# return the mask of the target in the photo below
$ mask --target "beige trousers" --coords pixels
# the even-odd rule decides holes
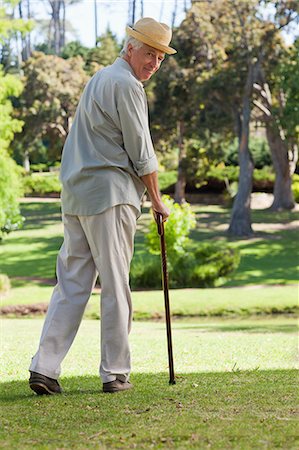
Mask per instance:
[[[59,377],[61,370],[60,366],[72,343],[78,330],[87,303],[89,299],[98,274],[100,278],[101,288],[101,354],[100,375],[104,383],[118,379],[124,381],[128,379],[130,372],[130,351],[128,337],[131,328],[132,314],[131,295],[129,285],[129,272],[133,251],[137,211],[132,205],[118,205],[99,214],[92,216],[75,216],[67,215],[63,216],[64,230],[64,241],[57,258],[57,284],[54,289],[43,328],[38,351],[33,358],[29,370],[37,372],[54,379]]]

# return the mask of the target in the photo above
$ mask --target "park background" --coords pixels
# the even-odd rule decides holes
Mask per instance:
[[[2,0],[0,5],[0,193],[1,397],[4,407],[2,411],[1,448],[297,448],[296,431],[296,381],[298,285],[299,172],[298,168],[299,100],[298,76],[299,72],[298,1],[221,0],[152,2],[133,0],[120,2],[49,0]],[[145,86],[148,97],[152,135],[159,161],[159,184],[172,213],[166,226],[175,366],[177,385],[168,387],[167,352],[158,236],[147,197],[143,202],[143,214],[138,223],[131,279],[135,320],[131,336],[134,392],[108,398],[102,395],[97,370],[99,355],[99,283],[95,287],[76,340],[64,363],[62,383],[66,393],[60,397],[40,399],[29,391],[27,383],[29,362],[36,349],[45,313],[55,281],[55,261],[62,239],[59,169],[62,148],[83,88],[92,74],[113,62],[122,47],[125,26],[147,15],[163,21],[173,28],[172,46],[178,50],[177,55],[166,58],[157,74]]]

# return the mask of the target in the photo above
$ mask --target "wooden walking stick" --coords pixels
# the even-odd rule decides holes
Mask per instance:
[[[174,372],[173,357],[172,343],[171,326],[170,312],[169,297],[168,280],[167,261],[165,238],[163,218],[162,214],[158,213],[155,213],[155,216],[158,228],[158,233],[160,237],[161,256],[162,274],[162,281],[164,293],[165,313],[166,323],[167,337],[168,351],[169,371],[170,380],[169,378],[169,384],[176,384]]]

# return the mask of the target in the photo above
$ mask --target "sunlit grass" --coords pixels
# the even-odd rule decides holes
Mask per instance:
[[[72,347],[63,364],[63,374],[61,381],[65,393],[60,396],[41,398],[29,391],[27,368],[36,349],[42,325],[41,320],[2,320],[1,324],[3,333],[1,377],[1,447],[14,449],[25,448],[51,449],[66,448],[83,449],[87,448],[106,449],[127,448],[148,449],[174,448],[181,449],[200,448],[223,449],[267,449],[271,448],[292,449],[297,448],[297,426],[296,413],[298,373],[295,369],[297,338],[294,319],[281,318],[269,320],[173,322],[174,365],[177,377],[177,385],[168,386],[166,336],[164,323],[134,323],[131,335],[133,370],[131,379],[134,384],[133,391],[115,395],[101,394],[101,381],[98,376],[99,352],[99,321],[84,321]]]

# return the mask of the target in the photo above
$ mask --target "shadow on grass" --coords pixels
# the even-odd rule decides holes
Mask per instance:
[[[247,284],[284,284],[296,282],[298,275],[297,266],[299,257],[296,251],[297,234],[296,230],[285,231],[261,232],[256,234],[254,239],[232,241],[232,245],[240,249],[242,254],[240,266],[234,274],[232,279],[223,286],[239,286]],[[45,229],[45,236],[41,238],[28,238],[18,237],[18,232],[14,232],[13,243],[16,247],[16,252],[4,255],[1,262],[1,271],[12,277],[35,277],[51,278],[55,277],[55,267],[56,257],[62,242],[62,236],[58,234],[47,238]],[[211,239],[220,239],[227,240],[226,232],[214,229],[219,225],[229,222],[230,210],[218,207],[205,207],[201,206],[195,209],[198,223],[197,229],[192,231],[191,235],[194,247],[202,240]],[[55,221],[60,222],[60,202],[50,203],[41,202],[34,203],[22,203],[22,214],[27,218],[23,229],[44,229]],[[252,212],[253,222],[276,223],[280,222],[284,223],[290,220],[296,220],[299,216],[299,212],[286,212],[275,213],[265,210],[258,210]],[[147,252],[144,246],[144,232],[147,228],[149,217],[141,221],[135,241],[135,258],[139,256],[146,260]],[[23,246],[27,243],[28,251],[22,253],[18,253],[18,246]],[[148,214],[148,208],[143,208],[143,213]]]
[[[123,393],[126,397],[126,402],[129,402],[132,397],[142,398],[146,395],[148,399],[159,401],[169,395],[173,396],[192,395],[204,396],[207,391],[220,389],[223,395],[226,395],[238,380],[245,388],[250,390],[254,389],[258,390],[259,383],[262,383],[265,389],[271,391],[273,388],[273,383],[283,383],[295,386],[299,379],[298,372],[294,369],[259,370],[258,368],[246,371],[241,371],[237,369],[230,372],[215,372],[181,373],[176,375],[176,385],[169,385],[169,377],[167,372],[163,373],[135,373],[130,377],[134,385],[134,390]],[[87,375],[83,376],[62,377],[60,382],[63,388],[63,394],[54,396],[38,396],[30,390],[28,380],[4,382],[0,383],[0,400],[5,403],[16,402],[20,400],[52,399],[60,402],[62,398],[71,397],[82,397],[95,394],[105,398],[110,397],[117,397],[119,401],[122,397],[106,395],[102,393],[102,384],[99,376],[93,376]]]
[[[24,229],[40,229],[49,225],[52,225],[54,221],[61,222],[61,209],[60,202],[54,203],[35,202],[33,203],[25,203],[21,204],[21,213],[25,218]]]
[[[241,262],[233,277],[225,286],[239,286],[249,284],[280,284],[295,283],[298,278],[299,245],[296,245],[297,240],[298,230],[281,230],[261,231],[254,234],[253,238],[249,239],[229,239],[226,231],[217,229],[218,225],[229,224],[229,211],[224,209],[217,211],[202,210],[197,211],[197,228],[190,233],[195,248],[196,243],[207,239],[216,240],[223,240],[231,243],[232,246],[239,249],[241,253]],[[279,213],[275,213],[263,210],[253,211],[253,223],[287,223],[291,220],[297,220],[299,217],[299,212],[292,212],[286,211]]]
[[[299,258],[298,249],[298,245],[296,245],[298,232],[294,230],[276,232],[278,240],[267,240],[265,239],[254,242],[247,241],[239,242],[237,246],[241,252],[241,263],[234,275],[234,279],[225,285],[232,285],[237,286],[251,283],[264,284],[287,284],[289,281],[295,283],[298,278],[298,262]]]
[[[16,247],[15,255],[10,252],[8,259],[4,257],[1,263],[1,271],[5,273],[10,277],[45,277],[55,277],[55,271],[56,259],[58,252],[63,240],[63,237],[58,235],[49,237],[31,238],[29,242],[25,237],[18,237],[17,234],[14,238],[14,244]],[[17,252],[18,246],[23,247],[29,243],[28,251],[21,253]]]
[[[296,448],[297,423],[295,414],[296,390],[298,375],[295,370],[240,371],[236,368],[234,372],[210,373],[186,373],[177,375],[177,385],[168,385],[168,373],[137,373],[132,376],[133,390],[113,395],[102,394],[99,377],[93,376],[63,377],[61,381],[64,391],[63,395],[39,397],[29,390],[28,381],[13,381],[1,384],[2,416],[2,438],[6,448],[73,448],[77,449],[94,448],[100,449],[113,448],[163,449],[172,448],[186,449],[213,448],[217,449],[250,448]]]
[[[176,321],[176,331],[181,329],[184,330],[188,329],[193,330],[197,332],[199,330],[203,332],[235,332],[258,333],[297,333],[298,329],[298,323],[282,324],[278,324],[272,323],[268,324],[263,322],[262,324],[255,323],[245,324],[240,323],[240,321],[236,321],[236,323],[224,324],[206,324],[195,326],[184,326],[180,327]]]

